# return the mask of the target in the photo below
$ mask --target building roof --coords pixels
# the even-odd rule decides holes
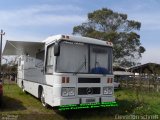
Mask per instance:
[[[113,73],[114,75],[123,76],[129,76],[134,75],[132,72],[128,72],[128,69],[120,66],[113,66]]]
[[[136,66],[129,68],[129,71],[136,73],[154,73],[160,71],[160,64],[154,63],[147,63],[145,64]]]
[[[131,72],[121,71],[113,71],[113,74],[119,76],[130,76],[135,75]]]
[[[119,66],[113,66],[113,71],[125,71],[127,70],[123,67]]]

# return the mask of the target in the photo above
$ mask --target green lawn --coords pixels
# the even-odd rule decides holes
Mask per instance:
[[[151,92],[146,91],[142,90],[143,91],[136,91],[138,92],[138,96],[136,93],[137,92],[131,89],[126,89],[122,90],[116,91],[116,95],[118,99],[118,101],[122,101],[118,104],[120,105],[123,104],[123,101],[127,101],[125,105],[126,107],[126,111],[130,112],[132,115],[133,113],[142,115],[149,114],[160,114],[160,93],[154,92],[153,91]],[[133,104],[130,104],[131,103]]]
[[[63,119],[65,118],[55,112],[52,108],[47,109],[42,106],[40,101],[36,98],[29,94],[23,93],[21,89],[15,84],[10,84],[12,85],[4,85],[4,91],[3,102],[0,109],[0,114],[1,112],[3,118],[3,116],[7,116],[7,114],[13,115],[18,114],[20,120],[24,118],[25,119],[33,120],[35,119],[44,120],[44,118],[51,120],[56,119],[54,120],[60,119],[64,120]]]
[[[116,99],[117,97],[117,103],[120,105],[117,107],[102,108],[94,109],[90,109],[63,111],[59,111],[52,108],[47,109],[43,107],[42,106],[39,100],[29,94],[27,94],[23,93],[19,87],[15,84],[10,84],[12,85],[4,85],[4,93],[3,102],[0,109],[0,113],[3,115],[0,117],[5,117],[8,115],[18,115],[19,120],[26,120],[24,119],[31,120],[36,120],[34,119],[42,120],[67,119],[93,119],[100,120],[98,119],[105,120],[113,120],[117,114],[122,115],[130,115],[137,114],[141,115],[152,114],[160,114],[160,93],[148,92],[140,92],[137,96],[135,91],[131,89],[123,89],[115,91]]]

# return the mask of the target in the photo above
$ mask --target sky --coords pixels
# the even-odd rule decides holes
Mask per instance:
[[[2,29],[6,32],[3,38],[3,47],[5,44],[5,40],[37,41],[41,41],[45,39],[49,36],[59,34],[72,34],[73,27],[87,21],[87,14],[96,10],[103,8],[108,8],[116,12],[127,14],[129,20],[135,20],[141,22],[142,25],[140,31],[137,31],[141,37],[141,41],[142,45],[146,48],[146,52],[142,56],[140,61],[142,64],[150,62],[159,63],[160,65],[160,39],[159,41],[160,35],[160,0],[22,0],[0,0],[0,29]]]

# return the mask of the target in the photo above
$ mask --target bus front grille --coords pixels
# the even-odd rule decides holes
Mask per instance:
[[[78,88],[78,95],[89,95],[100,94],[100,90],[101,91],[100,87],[82,87]]]

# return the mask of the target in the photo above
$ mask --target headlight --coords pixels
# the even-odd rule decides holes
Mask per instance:
[[[109,95],[113,94],[113,87],[104,87],[103,90],[103,94],[105,95]]]
[[[62,88],[62,96],[68,96],[68,88]]]
[[[74,96],[75,94],[75,88],[73,87],[62,87],[62,93],[61,91],[62,95],[62,96],[66,97],[67,96]]]
[[[113,87],[108,87],[108,94],[113,94]]]
[[[68,92],[69,96],[74,96],[75,94],[75,88],[68,88]]]

